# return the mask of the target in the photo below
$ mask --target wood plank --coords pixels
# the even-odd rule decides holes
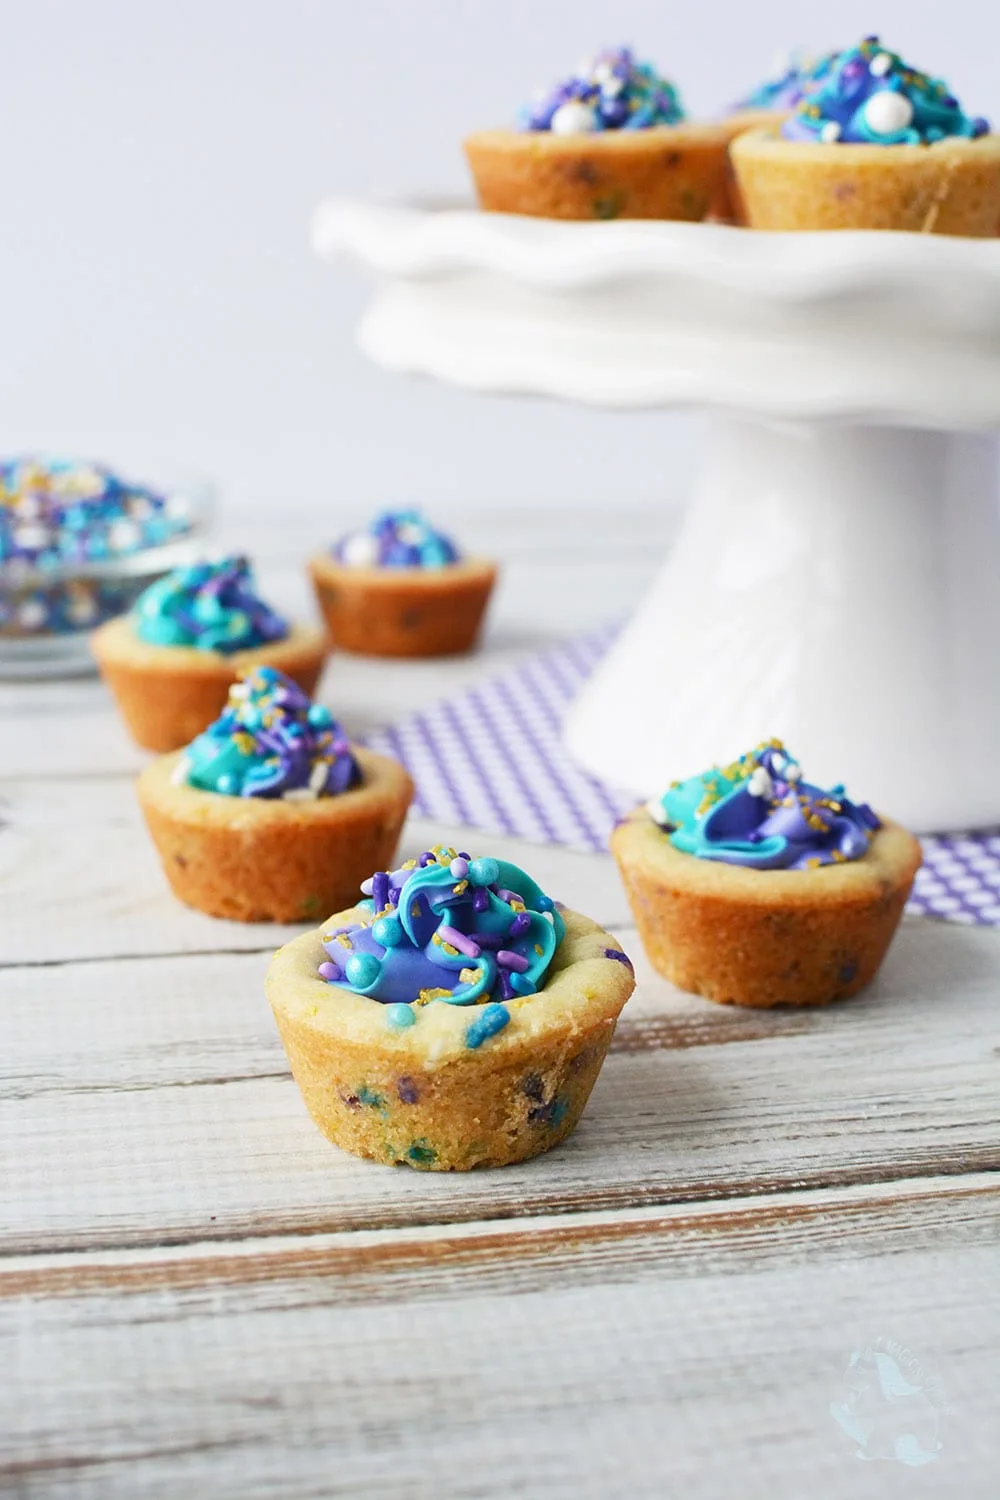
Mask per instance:
[[[817,1011],[745,1016],[678,993],[647,971],[632,931],[620,936],[638,960],[640,983],[582,1126],[563,1148],[520,1168],[446,1178],[375,1167],[340,1154],[313,1130],[290,1079],[261,990],[263,956],[243,954],[86,964],[59,969],[13,969],[0,974],[0,1247],[9,1251],[143,1244],[437,1222],[720,1198],[795,1188],[1000,1169],[995,1014],[1000,934],[915,920],[906,923],[880,979],[865,997]]]
[[[227,1251],[13,1263],[0,1278],[0,1337],[15,1341],[17,1380],[0,1383],[0,1485],[21,1499],[172,1500],[179,1494],[294,1499],[332,1495],[473,1497],[552,1496],[576,1500],[681,1494],[699,1500],[731,1495],[735,1473],[743,1500],[873,1500],[916,1493],[993,1500],[1000,1447],[994,1412],[1000,1322],[996,1295],[998,1192],[996,1182],[918,1183],[905,1195],[863,1188],[670,1211],[541,1221],[498,1232],[480,1226],[376,1236],[349,1235]],[[833,1414],[864,1381],[872,1425],[866,1461]],[[891,1401],[880,1396],[873,1377],[874,1353],[888,1361],[915,1394]],[[890,1455],[906,1431],[930,1459],[918,1475]],[[853,1356],[861,1375],[845,1377]]]
[[[7,783],[0,806],[0,966],[124,956],[236,950],[268,951],[299,929],[216,920],[184,907],[172,897],[141,817],[131,780],[73,779]],[[481,840],[474,847],[523,864],[559,899],[614,927],[628,920],[628,906],[612,861],[553,846],[536,846],[411,817],[400,850],[406,858],[439,841],[465,847],[466,839]]]

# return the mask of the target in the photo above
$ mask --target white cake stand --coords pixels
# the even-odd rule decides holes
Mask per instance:
[[[358,337],[367,354],[388,369],[429,374],[478,391],[531,393],[619,408],[702,405],[714,413],[707,463],[681,534],[651,592],[571,710],[565,738],[573,756],[593,773],[642,797],[774,734],[782,736],[816,780],[838,781],[920,831],[1000,823],[1000,521],[995,440],[987,431],[1000,425],[1000,243],[878,233],[767,235],[718,226],[633,222],[573,224],[486,214],[463,206],[336,202],[321,208],[313,242],[322,255],[348,255],[382,279]]]

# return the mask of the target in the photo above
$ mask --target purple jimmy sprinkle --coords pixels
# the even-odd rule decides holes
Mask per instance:
[[[476,887],[473,894],[472,904],[473,910],[477,914],[482,912],[487,909],[489,902],[489,896],[485,887]]]
[[[512,986],[509,974],[504,970],[499,970],[499,979],[502,997],[506,1000],[510,1000],[516,998],[516,992]]]
[[[632,970],[633,966],[627,954],[620,950],[609,948],[605,948],[604,953],[605,957],[622,963]]]
[[[456,948],[458,952],[470,958],[478,958],[482,951],[478,943],[448,924],[441,924],[438,928],[438,935],[442,941]]]
[[[517,893],[508,889],[499,887],[494,887],[495,891],[499,898],[509,904],[513,902],[518,902],[523,904],[523,898]]]
[[[429,851],[422,853],[419,860],[419,864],[421,868],[425,868],[437,862],[435,854]]]
[[[390,888],[388,872],[377,872],[372,878],[372,897],[376,912],[382,911],[389,903],[389,894]]]
[[[522,973],[526,972],[530,966],[528,960],[521,955],[511,950],[501,949],[497,953],[497,962],[500,967]]]
[[[485,933],[477,934],[476,940],[482,949],[490,951],[496,951],[502,948],[503,944],[506,939],[503,936]]]
[[[526,912],[519,912],[513,919],[508,930],[508,935],[513,938],[520,936],[529,930],[531,923],[531,916]]]

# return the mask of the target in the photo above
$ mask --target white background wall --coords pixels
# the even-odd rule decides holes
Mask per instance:
[[[381,374],[355,353],[351,336],[365,293],[350,273],[314,263],[306,244],[312,208],[329,191],[456,189],[465,181],[458,143],[466,129],[507,120],[528,94],[601,44],[629,41],[678,81],[691,110],[714,111],[757,80],[783,47],[848,44],[873,28],[916,63],[947,76],[973,112],[1000,112],[1000,7],[991,0],[844,0],[834,9],[799,0],[667,4],[659,0],[89,0],[1,0],[2,120],[0,127],[0,450],[40,447],[86,452],[126,465],[182,464],[220,479],[230,508],[310,505],[333,520],[405,496],[451,511],[460,503],[651,504],[683,494],[696,460],[698,425],[694,417],[600,414],[517,400],[489,400]]]

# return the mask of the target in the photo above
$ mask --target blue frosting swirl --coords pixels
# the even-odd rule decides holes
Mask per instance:
[[[327,708],[313,702],[291,678],[272,667],[259,666],[242,672],[230,690],[227,706],[219,718],[187,747],[175,773],[175,782],[222,795],[304,801],[346,792],[359,778],[359,769],[346,737]]]
[[[710,860],[759,869],[805,870],[862,858],[881,822],[869,806],[852,802],[840,784],[827,790],[803,781],[800,764],[789,755],[779,739],[763,743],[727,767],[714,769],[677,783],[647,806],[655,821],[670,832],[670,842],[682,852]]]
[[[418,509],[383,512],[374,519],[366,530],[349,534],[334,545],[333,554],[339,562],[347,566],[397,568],[441,568],[459,560],[459,552],[451,539],[431,526]]]
[[[782,127],[784,138],[801,142],[876,144],[880,145],[931,144],[949,137],[974,139],[988,133],[991,127],[985,118],[967,116],[946,84],[907,65],[900,56],[882,47],[877,36],[869,36],[858,46],[837,55],[818,87],[810,91]]]
[[[363,884],[362,921],[323,935],[328,960],[319,966],[319,975],[331,984],[385,1004],[387,1024],[394,1030],[415,1024],[417,1008],[433,1001],[487,1007],[482,1023],[470,1028],[467,1045],[474,1048],[506,1023],[502,1003],[540,990],[566,928],[560,913],[531,877],[517,866],[492,858],[476,858],[440,845],[391,872],[379,872]]]
[[[289,633],[288,623],[257,596],[250,564],[245,557],[231,556],[216,562],[205,562],[176,569],[147,588],[136,602],[136,633],[140,639],[150,644],[188,647],[227,654],[284,639]]]
[[[781,64],[773,76],[765,80],[731,107],[731,113],[753,110],[768,110],[779,112],[791,110],[814,90],[836,60],[839,54],[830,52],[817,57],[793,51]]]
[[[622,47],[603,51],[576,73],[563,80],[523,111],[519,122],[522,129],[528,131],[550,131],[557,134],[576,134],[614,130],[634,130],[656,126],[678,124],[685,116],[677,89],[667,80],[659,76],[650,64],[637,62],[631,49]]]

